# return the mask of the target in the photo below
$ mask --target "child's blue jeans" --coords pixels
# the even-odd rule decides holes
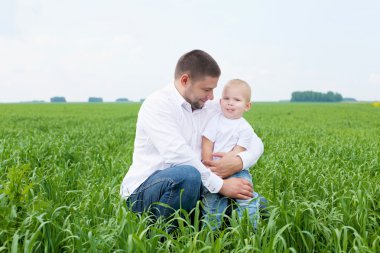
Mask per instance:
[[[223,215],[230,204],[230,198],[225,197],[217,193],[211,193],[203,186],[202,193],[203,211],[203,215],[204,221],[210,225],[213,230],[220,228]],[[248,214],[253,225],[256,229],[258,217],[260,217],[259,213],[260,201],[261,197],[258,193],[254,192],[252,193],[254,194],[253,198],[246,200],[238,199],[234,199],[237,206],[237,212],[240,218],[243,216],[244,212],[248,212]],[[243,170],[229,177],[232,178],[243,178],[247,180],[252,183],[252,178],[248,170]]]

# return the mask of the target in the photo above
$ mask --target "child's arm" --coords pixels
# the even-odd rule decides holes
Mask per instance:
[[[203,136],[202,137],[202,161],[212,161],[213,159],[213,157],[212,156],[214,143],[207,138]]]
[[[246,148],[243,147],[238,145],[235,145],[235,146],[232,150],[233,153],[236,154],[240,153],[241,152],[246,151]]]

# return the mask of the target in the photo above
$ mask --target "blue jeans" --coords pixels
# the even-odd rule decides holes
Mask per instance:
[[[131,209],[134,212],[140,213],[145,211],[149,211],[157,218],[161,216],[168,217],[176,211],[181,208],[188,212],[193,209],[200,198],[201,186],[202,188],[201,176],[198,170],[191,166],[185,165],[168,168],[155,172],[136,189],[127,200],[127,204]]]
[[[204,206],[203,211],[203,215],[204,219],[214,230],[220,228],[223,215],[226,211],[227,207],[230,205],[229,201],[230,199],[221,195],[217,193],[211,193],[203,186],[202,193],[202,201]],[[255,192],[252,193],[254,194],[253,198],[246,200],[238,199],[234,199],[237,206],[237,212],[240,217],[242,217],[244,212],[247,212],[254,227],[256,227],[258,220],[260,216],[259,212],[260,206],[261,195]],[[247,180],[252,183],[252,178],[248,170],[243,170],[239,172],[234,174],[229,178],[243,178]]]

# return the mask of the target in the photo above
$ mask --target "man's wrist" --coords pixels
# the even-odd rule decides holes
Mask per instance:
[[[221,190],[222,186],[223,188],[224,180],[215,174],[211,172],[210,171],[210,175],[207,181],[203,183],[205,184],[204,185],[208,190],[209,192],[213,193],[217,193]]]

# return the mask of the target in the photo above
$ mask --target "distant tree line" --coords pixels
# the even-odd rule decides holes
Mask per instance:
[[[356,102],[358,101],[354,98],[344,98],[343,97],[342,102]]]
[[[66,101],[65,97],[52,97],[50,100],[50,102],[55,103],[65,103]]]
[[[89,97],[88,102],[93,103],[102,103],[103,101],[104,100],[100,97]]]
[[[317,92],[311,91],[297,91],[292,93],[291,102],[341,102],[343,98],[341,94],[332,92],[333,91],[329,91],[326,93]]]
[[[116,102],[129,102],[129,99],[125,98],[120,98],[116,99]]]
[[[58,96],[50,98],[50,102],[55,103],[65,103],[67,102],[65,98],[66,97],[59,97]],[[103,102],[103,98],[99,97],[89,97],[88,100],[89,103],[101,103]],[[119,98],[114,101],[116,102],[134,102],[126,98]],[[43,101],[32,101],[35,102],[45,102]],[[145,99],[141,99],[140,102],[143,102],[144,100]]]

